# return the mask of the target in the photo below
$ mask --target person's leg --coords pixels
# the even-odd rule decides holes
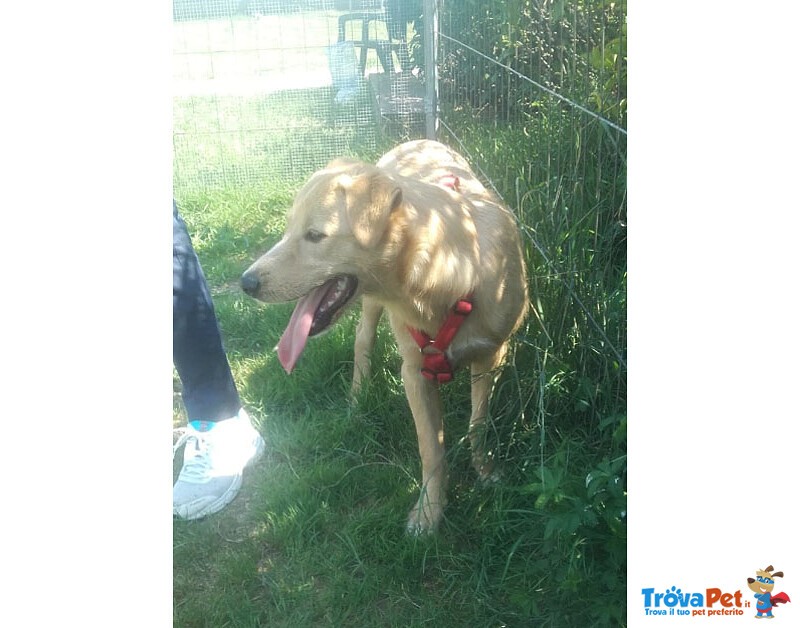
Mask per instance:
[[[224,350],[217,320],[207,284],[185,224],[173,200],[173,361],[181,380],[183,389],[182,396],[189,421],[218,421],[236,416],[241,406],[239,397]]]
[[[242,407],[223,346],[218,324],[207,284],[184,222],[173,200],[173,360],[183,386],[182,396],[189,423],[174,450],[185,444],[182,470],[173,488],[173,513],[183,519],[196,519],[218,512],[234,498],[240,488],[244,468],[260,456],[264,448],[264,441],[251,424],[249,417]]]

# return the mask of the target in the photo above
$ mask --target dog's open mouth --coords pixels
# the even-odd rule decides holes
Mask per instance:
[[[304,348],[309,337],[319,334],[330,327],[338,318],[356,294],[358,283],[355,277],[348,275],[343,275],[331,279],[299,299],[289,323],[280,340],[277,347],[279,360],[287,373],[291,373]]]

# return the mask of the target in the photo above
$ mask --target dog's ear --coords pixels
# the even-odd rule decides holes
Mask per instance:
[[[778,571],[772,574],[772,576],[773,578],[778,577],[784,577],[784,573],[782,571]]]
[[[371,248],[377,245],[388,227],[390,217],[393,211],[399,207],[402,201],[402,191],[396,182],[381,172],[370,172],[357,177],[351,178],[343,185],[345,190],[347,218],[356,240],[364,247]]]

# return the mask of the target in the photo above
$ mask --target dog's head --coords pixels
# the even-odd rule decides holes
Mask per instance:
[[[279,347],[279,355],[286,370],[291,371],[305,344],[306,339],[329,328],[347,307],[363,292],[378,289],[372,283],[377,281],[369,271],[381,254],[382,242],[387,232],[393,212],[401,205],[403,198],[400,187],[390,176],[373,166],[349,160],[337,160],[313,175],[297,195],[287,215],[285,233],[281,240],[247,269],[240,280],[243,290],[253,297],[266,302],[286,302],[300,299]]]
[[[774,587],[774,577],[783,577],[783,572],[779,571],[773,572],[773,566],[771,565],[764,570],[756,570],[756,578],[748,578],[747,580],[749,589],[759,594],[768,593],[772,591]]]

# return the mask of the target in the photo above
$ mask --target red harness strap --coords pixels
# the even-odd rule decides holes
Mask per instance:
[[[457,192],[460,191],[460,181],[457,175],[451,174],[446,174],[439,180],[438,184],[444,187],[452,189]]]
[[[420,372],[425,378],[438,383],[445,383],[453,380],[453,370],[445,353],[466,317],[472,310],[472,294],[458,301],[455,305],[434,339],[432,339],[423,331],[409,327],[408,330],[423,354],[423,365]]]
[[[435,339],[431,339],[425,332],[408,327],[410,333],[419,347],[423,356],[423,366],[420,373],[426,378],[441,384],[453,380],[453,370],[445,353],[465,318],[472,310],[471,294],[464,299],[458,301],[440,329]],[[458,176],[451,174],[446,174],[437,183],[443,187],[459,191],[460,183]]]

